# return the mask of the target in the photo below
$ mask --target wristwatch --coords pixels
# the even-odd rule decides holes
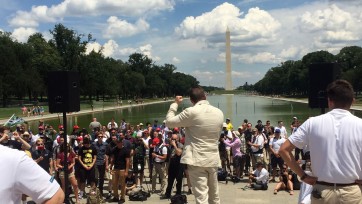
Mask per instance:
[[[304,173],[300,178],[302,181],[307,177],[308,177],[308,174]]]

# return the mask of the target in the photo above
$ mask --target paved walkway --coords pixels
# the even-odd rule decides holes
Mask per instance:
[[[285,191],[279,191],[277,195],[274,195],[273,192],[276,183],[270,183],[267,191],[255,191],[251,189],[245,191],[242,189],[246,184],[247,180],[243,178],[242,182],[234,184],[234,183],[230,181],[226,184],[223,182],[219,182],[219,189],[221,201],[221,204],[284,204],[297,204],[299,194],[299,190],[295,190],[293,196],[289,195],[289,193]],[[160,196],[157,194],[152,194],[152,196],[142,203],[159,204],[169,204],[171,200],[160,200]],[[195,203],[195,199],[193,195],[187,195],[188,203],[192,204]],[[141,203],[138,201],[129,201],[128,196],[126,196],[126,203]],[[186,194],[188,189],[186,185],[183,189],[183,193]],[[86,199],[82,199],[80,203],[84,204],[86,203]],[[157,190],[161,187],[158,183],[155,190]],[[107,189],[108,184],[107,180],[105,184],[105,189]],[[146,185],[144,183],[143,187],[147,191]],[[149,188],[151,188],[151,184],[148,184]],[[109,202],[105,201],[108,203],[117,203],[115,202]],[[103,192],[106,194],[109,192],[105,191]],[[148,177],[146,180],[149,181]],[[148,175],[148,173],[145,174]]]

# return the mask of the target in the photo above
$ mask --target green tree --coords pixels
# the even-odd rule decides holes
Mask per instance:
[[[53,30],[49,30],[53,37],[50,41],[50,44],[57,49],[59,53],[62,58],[62,69],[67,70],[78,71],[81,58],[81,56],[85,54],[86,48],[87,43],[93,40],[92,36],[88,33],[87,40],[82,39],[86,36],[83,34],[79,34],[75,31],[67,28],[61,24],[56,24]]]

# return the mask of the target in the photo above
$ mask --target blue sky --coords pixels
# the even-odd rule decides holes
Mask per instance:
[[[103,55],[127,61],[129,55],[135,52],[143,53],[153,59],[155,63],[161,65],[167,63],[175,64],[177,71],[195,76],[202,85],[225,86],[225,31],[228,26],[231,32],[232,68],[233,86],[237,87],[246,83],[254,83],[261,79],[269,68],[277,65],[286,60],[296,60],[310,52],[321,50],[326,50],[336,55],[342,47],[353,45],[361,46],[362,32],[362,3],[358,0],[252,0],[227,1],[213,0],[67,0],[63,1],[55,0],[0,0],[0,30],[12,33],[13,38],[21,42],[26,42],[28,36],[36,32],[41,32],[47,39],[51,38],[49,31],[57,23],[61,23],[79,33],[92,34],[96,41],[88,46],[88,51],[97,50],[103,47]]]

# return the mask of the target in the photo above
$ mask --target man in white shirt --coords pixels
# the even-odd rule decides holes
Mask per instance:
[[[0,186],[0,193],[1,203],[12,204],[17,204],[21,203],[22,194],[25,194],[29,196],[37,203],[54,204],[63,203],[64,198],[64,194],[57,181],[41,168],[41,167],[22,151],[14,150],[0,145],[0,179],[2,182]],[[32,172],[31,174],[23,173],[25,172]]]
[[[310,118],[298,128],[298,130],[289,137],[279,150],[281,156],[294,172],[300,176],[302,181],[315,186],[312,195],[312,203],[322,203],[357,204],[362,202],[362,186],[357,184],[362,180],[362,150],[361,146],[362,142],[362,119],[352,115],[349,110],[354,100],[354,92],[351,84],[344,80],[336,80],[327,87],[328,104],[331,111],[325,114],[315,117]],[[303,171],[297,163],[291,153],[295,147],[303,148],[306,144],[310,150],[311,160],[313,176],[310,176]]]
[[[249,142],[247,143],[251,146],[252,154],[252,162],[253,168],[255,171],[256,163],[259,162],[263,162],[263,153],[264,141],[264,137],[262,131],[264,129],[260,128],[258,129],[254,128],[252,131],[253,137],[251,142]]]
[[[272,174],[272,178],[271,181],[275,181],[276,169],[278,165],[280,170],[281,168],[282,170],[284,162],[282,158],[281,158],[279,154],[279,150],[282,144],[284,143],[286,139],[280,137],[281,133],[280,129],[275,129],[274,134],[274,138],[270,139],[269,146],[271,153],[271,165],[273,170]]]
[[[244,190],[248,189],[246,188],[254,187],[255,190],[267,190],[268,188],[269,173],[264,167],[263,163],[261,162],[257,162],[256,165],[256,169],[252,172],[250,173],[249,178],[249,185],[246,186],[242,189]]]

